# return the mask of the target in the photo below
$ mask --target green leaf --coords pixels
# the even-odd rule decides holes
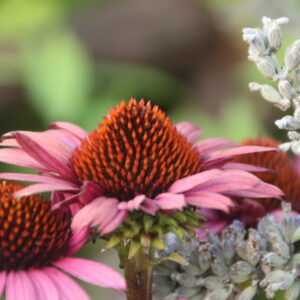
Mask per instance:
[[[85,53],[80,44],[72,34],[63,31],[43,39],[39,43],[38,48],[36,45],[26,48],[24,59],[24,78],[32,104],[43,116],[46,122],[61,120],[68,121],[77,121],[80,117],[87,104],[86,102],[88,98],[90,89],[90,65]]]

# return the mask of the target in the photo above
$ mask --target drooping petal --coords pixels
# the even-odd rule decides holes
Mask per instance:
[[[140,207],[141,210],[149,214],[154,214],[157,210],[158,212],[159,208],[158,204],[154,201],[152,200],[154,199],[146,198],[143,202]]]
[[[16,139],[24,151],[25,151],[37,161],[51,171],[56,172],[62,176],[66,178],[73,179],[74,175],[72,171],[69,167],[56,157],[55,157],[47,150],[38,143],[38,141],[34,140],[30,137],[22,133],[17,132],[15,135]]]
[[[50,124],[49,128],[58,129],[64,129],[81,139],[85,138],[86,137],[88,133],[80,127],[74,124],[66,122],[57,122]]]
[[[206,155],[212,152],[226,148],[233,147],[237,146],[238,144],[230,140],[223,138],[209,138],[195,144],[201,155]]]
[[[128,211],[122,210],[123,211],[119,211],[115,217],[114,215],[114,218],[102,226],[101,230],[101,234],[107,234],[113,231],[119,226],[121,225],[126,218],[128,214]]]
[[[242,163],[227,163],[221,168],[224,170],[228,170],[232,169],[239,170],[243,170],[249,172],[256,172],[265,173],[265,172],[269,173],[273,173],[275,172],[271,170],[266,168],[255,166],[250,164]]]
[[[126,210],[130,211],[137,210],[141,207],[140,206],[146,198],[146,196],[144,195],[139,195],[134,198],[134,199],[127,201],[123,201],[119,203],[118,208],[121,210]]]
[[[254,187],[248,190],[241,190],[231,191],[225,192],[226,195],[231,196],[243,197],[252,198],[280,198],[284,195],[282,191],[277,187],[273,185],[265,183],[261,181]]]
[[[220,194],[209,192],[191,192],[191,193],[186,194],[185,199],[188,204],[193,205],[200,207],[216,209],[221,210],[228,212],[230,207],[235,205],[233,201],[229,198]]]
[[[36,182],[40,183],[55,184],[71,186],[76,187],[76,185],[71,183],[68,181],[58,178],[47,176],[31,174],[19,173],[0,173],[0,179],[12,180],[21,181]]]
[[[81,203],[85,205],[88,204],[96,198],[102,195],[103,191],[102,190],[96,183],[89,181],[85,181],[82,186],[81,189],[79,196],[79,199]]]
[[[40,171],[47,171],[46,167],[41,164],[34,159],[23,150],[22,149],[10,148],[2,148],[4,149],[0,149],[0,162],[1,162],[18,166],[33,169]]]
[[[7,272],[4,271],[0,272],[0,297],[1,297],[5,288],[6,282],[6,273]]]
[[[51,278],[44,273],[43,269],[33,269],[29,271],[28,272],[28,273],[35,286],[35,290],[37,295],[37,300],[60,300],[61,298],[58,293],[58,291],[54,283]]]
[[[182,179],[180,179],[173,183],[169,189],[168,192],[173,193],[181,193],[192,189],[203,183],[208,181],[217,176],[221,173],[221,171],[216,169],[212,169],[214,170],[211,170],[195,174],[195,175],[188,176]]]
[[[227,191],[244,190],[249,189],[257,185],[260,180],[255,176],[247,172],[240,170],[226,170],[221,173],[217,176],[211,180],[202,184],[197,186],[195,190],[213,192],[218,193]]]
[[[52,263],[57,267],[64,271],[69,273],[78,278],[89,283],[108,288],[111,288],[120,291],[126,290],[126,284],[124,278],[117,272],[111,268],[103,264],[88,260],[80,258],[64,258]]]
[[[79,188],[75,187],[71,184],[67,185],[49,184],[35,184],[28,186],[18,191],[13,195],[18,198],[25,196],[31,195],[37,193],[45,192],[60,191],[78,191]]]
[[[46,274],[52,280],[56,287],[59,292],[60,298],[64,300],[90,300],[89,296],[86,293],[75,281],[68,276],[66,275],[62,272],[54,268],[50,267],[47,267],[43,269],[44,274]]]
[[[175,126],[178,132],[187,138],[187,139],[190,143],[194,143],[202,134],[202,130],[192,123],[187,121],[182,122],[178,123]]]
[[[89,236],[89,228],[88,228],[81,229],[83,230],[73,232],[73,233],[68,243],[68,249],[65,253],[65,256],[68,256],[73,254],[80,250],[84,245],[87,241]]]
[[[279,151],[277,150],[279,149],[271,147],[253,146],[238,146],[240,147],[236,147],[217,154],[213,157],[213,159],[231,157],[237,155],[244,154],[260,152]]]
[[[105,222],[109,219],[113,218],[113,215],[116,215],[118,211],[118,205],[119,203],[117,199],[113,198],[102,197],[98,197],[93,201],[89,204],[85,206],[75,215],[73,219],[72,226],[73,230],[80,230],[85,227],[96,223],[100,225]]]
[[[162,193],[157,196],[154,201],[157,203],[160,209],[164,210],[181,209],[186,206],[186,203],[185,198],[183,194],[166,193]]]
[[[6,299],[9,300],[40,300],[36,297],[37,295],[34,286],[29,276],[26,272],[27,271],[10,271],[8,275],[6,289]]]

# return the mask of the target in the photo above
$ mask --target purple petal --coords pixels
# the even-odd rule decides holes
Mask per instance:
[[[186,203],[185,198],[183,194],[165,193],[161,193],[163,194],[159,194],[154,200],[158,205],[160,209],[165,210],[181,209],[186,206]]]
[[[226,192],[226,195],[233,196],[241,197],[256,198],[280,198],[284,195],[282,191],[277,187],[273,185],[265,183],[261,181],[255,186],[248,190],[244,190],[230,191]]]
[[[201,184],[210,180],[221,173],[221,171],[219,170],[213,169],[215,170],[210,170],[199,173],[194,175],[188,176],[182,179],[177,180],[176,182],[172,184],[168,191],[168,192],[173,193],[181,193],[192,189],[196,187]]]
[[[65,254],[65,256],[67,256],[72,255],[78,251],[84,246],[88,239],[90,233],[88,228],[84,228],[83,230],[74,232],[73,233],[68,243],[68,249]]]
[[[107,222],[108,219],[112,219],[114,214],[115,216],[118,211],[118,207],[119,201],[114,198],[98,197],[89,204],[83,207],[74,217],[72,222],[72,226],[73,230],[80,230],[87,226],[98,224],[99,226],[103,223]]]
[[[103,226],[102,224],[101,233],[102,235],[107,234],[113,231],[119,226],[121,225],[126,218],[128,214],[128,211],[122,210],[123,211],[119,211],[115,217],[111,220],[105,224]]]
[[[158,204],[154,201],[152,200],[154,199],[146,198],[143,202],[140,207],[141,210],[149,214],[154,214],[157,210],[158,212],[159,208]]]
[[[238,146],[238,144],[230,140],[223,138],[209,138],[195,144],[201,155],[206,155],[212,152],[226,148]]]
[[[126,290],[126,284],[124,278],[117,272],[111,268],[103,264],[92,261],[86,259],[76,258],[64,258],[57,261],[53,264],[64,271],[69,273],[74,276],[80,279],[89,283],[108,288],[112,288],[119,291],[123,291]]]
[[[35,140],[24,134],[16,132],[15,136],[18,142],[24,151],[25,151],[37,161],[50,170],[59,174],[63,177],[69,178],[73,181],[74,175],[71,169],[64,163],[52,155],[49,151],[44,148]]]
[[[43,269],[44,274],[46,274],[52,281],[55,284],[56,288],[59,292],[60,299],[67,300],[90,300],[89,296],[86,293],[77,283],[68,276],[63,273],[60,271],[51,267],[47,267]]]
[[[255,146],[240,146],[232,149],[227,150],[223,152],[216,154],[213,159],[221,158],[225,158],[237,155],[244,154],[260,152],[277,151],[279,150],[276,148],[269,147]]]
[[[9,300],[41,300],[36,297],[36,295],[35,290],[33,284],[26,271],[21,271],[13,272],[15,271],[10,271],[7,278],[6,299]]]
[[[0,298],[3,293],[6,283],[6,276],[7,278],[6,273],[7,272],[3,271],[0,273]]]
[[[50,124],[49,128],[58,129],[62,129],[66,130],[76,136],[81,139],[84,139],[88,134],[87,132],[80,127],[74,124],[65,122],[57,122]]]
[[[1,162],[18,166],[33,169],[40,171],[48,171],[45,167],[30,156],[23,150],[21,149],[10,148],[6,149],[0,149],[0,162]]]
[[[273,171],[269,169],[252,165],[251,164],[239,163],[227,163],[221,168],[224,170],[228,170],[233,169],[246,171],[251,172],[264,172],[273,173]]]
[[[58,178],[47,176],[31,174],[17,173],[0,173],[0,179],[14,180],[21,181],[37,182],[41,183],[56,184],[61,184],[76,187],[76,185],[71,183],[68,181]]]
[[[194,190],[213,192],[217,193],[219,192],[223,192],[235,190],[244,190],[249,189],[257,185],[260,180],[255,176],[247,172],[240,170],[226,170],[221,173],[217,176],[211,180],[202,184],[197,186]]]
[[[140,206],[146,198],[146,196],[144,195],[138,195],[133,199],[128,201],[124,201],[119,203],[118,208],[121,210],[126,210],[130,211],[137,210],[141,207]]]
[[[103,193],[102,189],[96,184],[93,182],[89,181],[85,181],[83,184],[82,188],[81,186],[81,191],[79,195],[79,199],[81,203],[85,205],[88,204],[96,198],[102,195]]]
[[[35,290],[37,294],[37,300],[58,300],[62,299],[59,296],[58,291],[53,281],[44,273],[43,269],[33,269],[29,271],[28,272],[28,273],[35,286]]]
[[[28,186],[14,193],[14,196],[18,198],[25,196],[28,196],[34,194],[43,192],[62,191],[78,191],[78,188],[71,185],[65,185],[45,184],[34,184],[29,186]]]
[[[191,192],[193,193],[188,193],[185,197],[186,202],[191,205],[194,205],[200,207],[216,209],[221,210],[228,212],[230,207],[235,205],[233,201],[229,198],[225,196],[216,193],[208,192]]]
[[[177,130],[181,135],[185,136],[190,143],[194,143],[202,134],[202,130],[192,123],[187,121],[183,122],[181,122],[176,124],[175,126]]]

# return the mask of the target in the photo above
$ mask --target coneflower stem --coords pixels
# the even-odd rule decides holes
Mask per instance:
[[[152,254],[146,254],[142,248],[138,250],[136,254],[132,258],[128,259],[128,252],[126,248],[119,249],[118,248],[121,262],[121,266],[124,270],[124,274],[126,279],[127,285],[127,290],[126,294],[127,296],[127,300],[152,300],[152,278],[153,266],[151,262]]]

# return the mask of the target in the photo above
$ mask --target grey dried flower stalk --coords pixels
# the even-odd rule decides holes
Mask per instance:
[[[170,261],[166,261],[155,267],[154,278],[154,295],[156,300],[174,300],[180,297],[185,297],[191,300],[224,300],[228,299],[241,300],[251,300],[260,291],[264,291],[267,298],[272,299],[277,291],[284,291],[284,299],[289,300],[299,299],[300,291],[300,253],[296,252],[296,243],[300,238],[300,215],[294,217],[289,214],[291,210],[290,205],[285,203],[283,207],[284,212],[280,223],[276,223],[272,216],[268,216],[259,221],[257,229],[252,228],[245,230],[241,222],[236,221],[224,230],[219,237],[208,233],[206,241],[200,241],[196,238],[190,238],[186,243],[180,242],[174,235],[166,235],[166,242],[169,251],[163,251],[158,254],[160,258],[164,257],[175,251],[187,261],[188,265],[183,265]]]
[[[277,88],[267,84],[260,84],[252,81],[249,86],[252,91],[260,91],[263,98],[285,112],[293,104],[294,111],[293,115],[286,115],[281,119],[274,122],[278,128],[287,130],[290,141],[281,145],[280,148],[284,151],[291,149],[296,154],[300,155],[300,133],[296,131],[300,128],[300,39],[295,41],[285,52],[284,62],[281,66],[278,60],[276,54],[281,47],[282,38],[281,25],[288,23],[288,18],[283,17],[273,20],[267,17],[262,17],[263,28],[243,28],[243,38],[249,45],[248,58],[255,63],[258,69],[263,75],[277,83]]]

